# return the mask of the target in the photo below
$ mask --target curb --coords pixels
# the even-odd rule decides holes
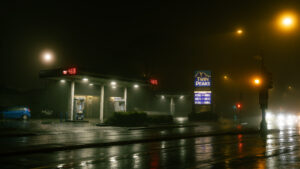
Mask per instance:
[[[2,134],[1,133],[0,138],[7,137],[27,137],[32,136],[36,136],[39,134],[31,133],[21,133],[17,134]]]
[[[197,125],[164,125],[166,126],[162,125],[160,126],[144,127],[128,128],[128,130],[148,130],[163,129],[178,128],[194,127],[197,127]]]
[[[90,121],[86,120],[65,120],[65,122],[69,122],[80,123],[88,123]]]

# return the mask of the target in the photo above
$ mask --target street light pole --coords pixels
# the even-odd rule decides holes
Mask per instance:
[[[271,89],[273,85],[271,74],[267,71],[265,66],[263,57],[262,56],[261,65],[261,75],[263,78],[263,82],[259,91],[259,102],[262,113],[262,119],[260,125],[260,131],[263,133],[267,132],[267,124],[265,116],[266,116],[266,110],[268,107],[268,100],[269,92],[268,94],[269,89]]]
[[[268,94],[269,89],[273,88],[273,84],[272,77],[271,73],[267,71],[264,62],[264,60],[261,52],[261,73],[262,83],[261,80],[257,78],[253,81],[255,85],[260,86],[259,93],[259,103],[262,113],[262,119],[260,125],[260,131],[264,134],[267,130],[267,124],[265,116],[266,116],[266,110],[268,107],[268,98],[269,92]],[[292,12],[286,12],[279,15],[281,16],[276,19],[277,27],[284,31],[289,31],[293,29],[297,26],[298,19],[297,14],[296,14]],[[237,35],[242,35],[244,30],[240,29],[239,28],[236,32]],[[263,42],[263,35],[261,41]]]
[[[262,132],[266,132],[267,130],[267,124],[265,116],[266,115],[266,111],[268,104],[268,89],[261,89],[259,93],[259,102],[262,113],[262,119],[260,125],[260,131]]]

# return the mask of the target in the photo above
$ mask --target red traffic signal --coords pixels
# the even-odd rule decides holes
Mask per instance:
[[[236,104],[237,109],[241,109],[242,107],[243,106],[239,103]]]
[[[158,80],[153,78],[151,79],[150,80],[150,84],[153,85],[157,86],[158,84]]]

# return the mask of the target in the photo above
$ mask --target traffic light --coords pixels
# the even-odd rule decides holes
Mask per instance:
[[[149,80],[151,85],[157,86],[158,84],[158,80],[156,79],[152,78]]]
[[[262,79],[263,83],[262,81],[262,89],[272,89],[273,87],[273,81],[272,74],[269,72],[265,70],[262,72],[263,81]]]
[[[272,89],[273,87],[273,81],[272,74],[269,72],[267,72],[266,81],[266,86],[268,89]]]
[[[242,107],[241,103],[236,103],[236,107],[237,109],[241,109]]]

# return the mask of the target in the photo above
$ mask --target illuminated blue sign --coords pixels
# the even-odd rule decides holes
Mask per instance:
[[[210,87],[211,85],[211,71],[196,71],[195,74],[195,78],[194,83],[195,87]]]
[[[211,91],[194,91],[194,103],[197,104],[203,105],[207,105],[211,104]]]

